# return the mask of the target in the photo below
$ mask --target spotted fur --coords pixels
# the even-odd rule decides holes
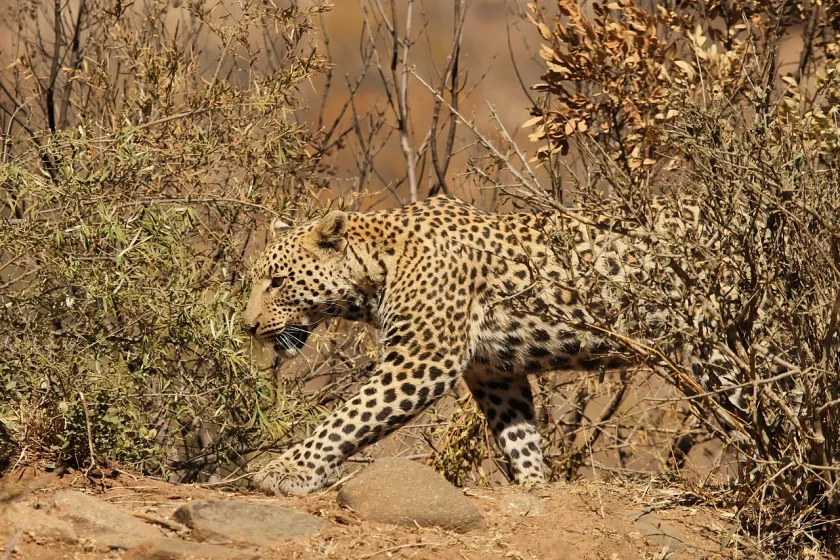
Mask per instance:
[[[252,292],[241,322],[254,337],[271,342],[279,353],[292,356],[302,347],[313,328],[333,316],[368,322],[380,331],[381,353],[376,373],[355,396],[332,414],[303,443],[293,446],[254,477],[259,487],[268,493],[305,494],[323,487],[346,458],[401,426],[463,378],[482,409],[518,483],[540,483],[546,478],[527,373],[615,365],[628,361],[626,351],[602,330],[585,327],[597,322],[613,324],[618,331],[630,319],[622,305],[628,280],[643,281],[657,263],[646,262],[647,244],[624,234],[634,223],[600,216],[598,227],[559,215],[485,213],[455,198],[435,197],[400,209],[371,213],[332,212],[316,222],[282,229],[254,266]],[[688,236],[698,221],[696,209],[687,206],[682,216],[660,214],[658,228],[683,228]],[[691,348],[693,365],[711,386],[713,355],[703,359]],[[677,281],[662,296],[680,298]],[[646,310],[646,320],[656,326],[657,310]]]

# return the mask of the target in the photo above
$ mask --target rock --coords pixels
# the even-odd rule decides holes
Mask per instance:
[[[174,514],[175,519],[191,528],[194,536],[201,540],[226,541],[242,544],[270,548],[283,544],[285,539],[313,535],[326,526],[326,522],[319,518],[275,505],[215,500],[207,500],[185,504],[179,507]]]
[[[535,517],[543,515],[546,509],[544,500],[536,496],[520,491],[502,491],[499,500],[499,506],[502,511],[508,515],[524,517]]]
[[[107,503],[92,496],[77,491],[57,491],[53,498],[53,502],[60,517],[70,522],[79,537],[93,540],[101,549],[127,549],[149,540],[160,538],[162,533],[156,528],[143,522],[114,505]]]
[[[642,510],[629,510],[625,512],[619,513],[619,517],[632,521],[635,530],[649,541],[659,545],[666,546],[673,551],[685,550],[686,548],[683,537],[677,528],[664,521],[652,514],[646,513]]]
[[[191,542],[171,538],[162,537],[144,542],[130,549],[121,559],[126,560],[175,560],[188,559],[217,560],[255,560],[261,557],[258,554],[210,544]]]
[[[438,526],[451,529],[466,530],[478,528],[483,525],[481,514],[475,505],[441,476],[428,467],[406,459],[390,458],[379,460],[346,483],[338,495],[339,502],[355,511],[361,517],[367,520],[400,525]]]
[[[15,503],[10,506],[7,512],[7,518],[12,531],[19,531],[38,543],[48,540],[70,544],[78,542],[78,536],[74,528],[69,522],[50,514],[44,508],[36,509],[24,503]]]

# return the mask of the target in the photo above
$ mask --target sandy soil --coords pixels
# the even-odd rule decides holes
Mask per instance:
[[[316,515],[328,521],[328,527],[313,537],[292,539],[282,549],[258,551],[266,559],[378,558],[451,559],[605,559],[728,558],[732,552],[720,552],[729,532],[726,512],[685,505],[688,497],[684,493],[632,483],[582,481],[526,491],[513,487],[465,490],[466,495],[478,506],[485,520],[484,528],[460,534],[434,528],[402,527],[368,523],[337,504],[335,490],[304,498],[272,498],[245,491],[232,491],[194,485],[177,485],[124,473],[97,485],[77,472],[59,476],[27,471],[4,475],[0,496],[7,504],[14,500],[46,503],[56,490],[70,488],[95,494],[103,500],[150,518],[169,519],[179,504],[196,499],[221,499],[273,503]],[[0,517],[1,559],[68,559],[121,558],[126,551],[94,552],[88,544],[69,545],[10,532],[5,514]],[[678,545],[667,547],[667,534],[678,536]],[[161,527],[162,535],[177,536],[172,532]],[[651,527],[663,526],[660,535]],[[16,545],[10,555],[9,543]]]

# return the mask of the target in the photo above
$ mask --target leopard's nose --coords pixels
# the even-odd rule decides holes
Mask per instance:
[[[260,324],[257,320],[252,322],[244,319],[241,322],[243,330],[244,330],[251,336],[255,335]]]

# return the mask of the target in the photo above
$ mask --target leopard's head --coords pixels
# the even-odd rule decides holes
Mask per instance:
[[[272,227],[276,235],[251,268],[251,291],[246,309],[241,315],[242,326],[252,336],[261,341],[271,343],[279,355],[294,356],[304,346],[314,327],[330,317],[343,315],[353,299],[353,287],[345,266],[347,249],[348,215],[340,211],[335,211],[314,222],[292,227],[275,220]]]

